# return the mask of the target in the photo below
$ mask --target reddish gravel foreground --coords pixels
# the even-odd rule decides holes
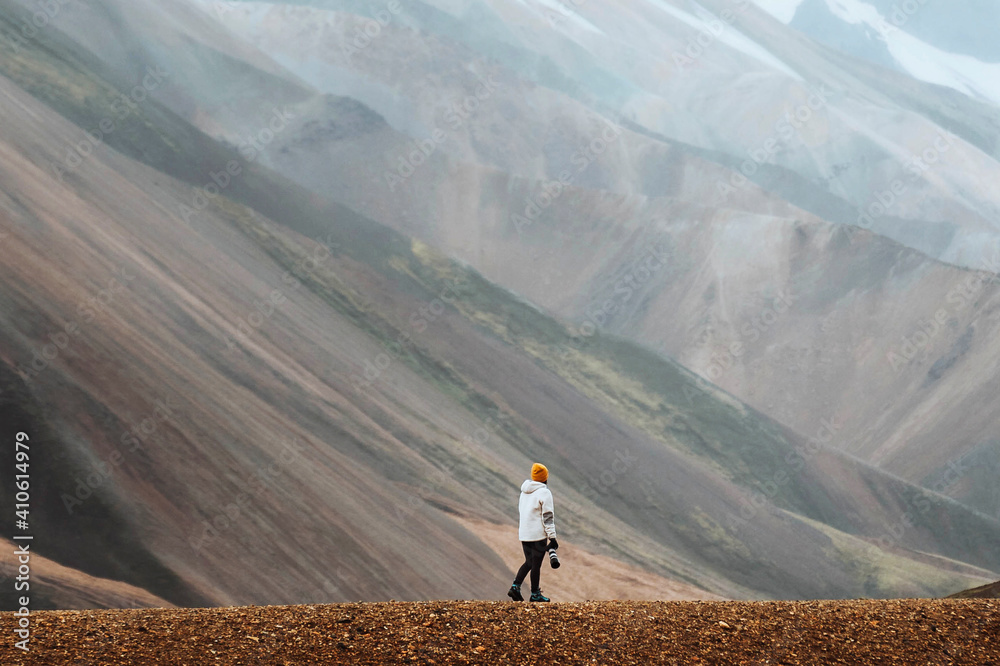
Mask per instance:
[[[820,664],[1000,664],[1000,602],[988,600],[902,600],[896,601],[796,602],[602,602],[535,604],[504,602],[367,603],[332,605],[198,609],[39,612],[32,614],[31,652],[25,656],[8,637],[0,649],[0,664],[174,664],[279,665],[320,664]],[[3,626],[12,627],[12,613],[3,613]]]

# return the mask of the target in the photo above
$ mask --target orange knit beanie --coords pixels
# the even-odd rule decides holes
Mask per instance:
[[[547,482],[548,474],[547,468],[542,464],[538,463],[534,463],[531,470],[531,479],[535,481],[544,483]]]

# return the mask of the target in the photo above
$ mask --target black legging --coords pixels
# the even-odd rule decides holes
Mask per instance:
[[[539,541],[525,542],[521,541],[523,552],[525,557],[525,561],[521,566],[515,578],[515,582],[519,587],[530,571],[530,576],[531,588],[533,592],[539,590],[540,578],[540,570],[543,563],[546,552],[547,538]]]

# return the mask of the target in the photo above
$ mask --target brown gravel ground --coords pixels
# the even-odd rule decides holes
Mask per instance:
[[[234,665],[295,664],[774,664],[1000,664],[1000,602],[988,600],[900,600],[894,601],[794,602],[598,602],[538,604],[499,602],[368,603],[280,607],[39,612],[32,615],[31,653],[23,654],[8,637],[0,648],[0,663],[77,665],[136,664],[230,664]],[[5,632],[10,637],[11,613],[2,613]]]

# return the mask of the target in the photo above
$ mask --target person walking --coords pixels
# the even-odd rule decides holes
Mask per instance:
[[[524,601],[520,588],[526,576],[530,574],[531,594],[529,602],[549,602],[550,600],[542,595],[540,587],[540,571],[547,551],[558,549],[555,526],[553,496],[547,485],[548,469],[540,463],[534,463],[531,469],[531,478],[522,483],[519,504],[520,521],[519,526],[519,535],[525,560],[521,566],[507,594],[514,601]]]

